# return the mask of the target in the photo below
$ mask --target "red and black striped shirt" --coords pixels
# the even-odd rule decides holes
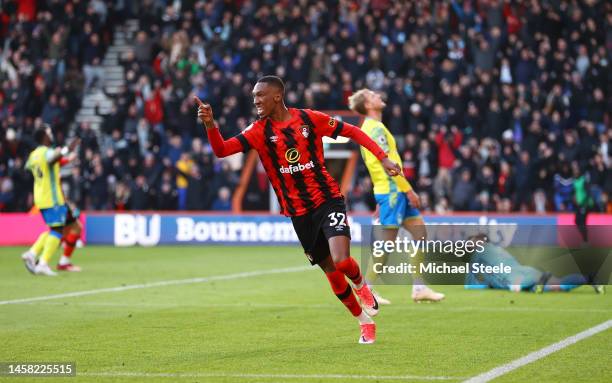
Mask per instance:
[[[218,157],[222,157],[251,149],[257,151],[279,201],[282,214],[289,216],[298,216],[306,214],[330,199],[341,197],[339,186],[327,170],[325,164],[322,137],[327,136],[334,138],[340,135],[351,138],[369,150],[380,159],[386,157],[385,152],[373,141],[357,127],[334,119],[328,115],[317,111],[289,108],[291,119],[284,121],[275,121],[268,118],[256,121],[241,133],[227,140],[222,138],[217,128],[206,130],[214,152]]]

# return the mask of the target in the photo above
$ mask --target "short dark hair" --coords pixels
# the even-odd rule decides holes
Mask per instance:
[[[48,126],[47,125],[43,125],[35,130],[34,135],[34,139],[37,144],[42,144],[44,140],[47,135],[47,130]]]
[[[284,83],[280,77],[271,75],[267,75],[258,79],[257,83],[266,83],[276,87],[282,91],[283,95],[285,91],[285,87]]]

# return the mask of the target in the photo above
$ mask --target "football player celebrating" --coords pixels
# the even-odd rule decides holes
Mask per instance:
[[[392,177],[401,171],[399,165],[391,161],[383,150],[357,127],[344,123],[318,111],[288,108],[284,104],[284,82],[276,76],[264,76],[256,82],[252,94],[259,119],[250,125],[242,132],[227,140],[222,137],[214,121],[212,108],[198,99],[198,117],[205,126],[209,140],[215,154],[220,158],[252,149],[257,151],[278,199],[283,214],[290,217],[305,253],[312,264],[317,264],[323,270],[335,294],[359,322],[361,331],[359,343],[374,343],[376,334],[376,326],[371,317],[378,313],[378,304],[364,280],[358,264],[350,255],[350,233],[344,200],[337,183],[328,172],[324,163],[322,136],[336,137],[340,135],[351,138],[372,152],[381,163],[381,167]],[[362,309],[345,277],[351,281],[355,292],[363,305]]]

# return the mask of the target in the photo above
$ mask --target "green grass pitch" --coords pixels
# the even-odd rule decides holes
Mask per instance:
[[[234,247],[222,246],[134,248],[88,247],[76,251],[75,261],[85,269],[82,273],[63,274],[55,278],[28,275],[19,257],[24,248],[0,248],[0,301],[192,278],[215,277],[206,280],[70,297],[0,305],[0,361],[74,361],[78,365],[76,378],[44,378],[44,382],[310,382],[461,381],[518,358],[612,318],[612,296],[595,294],[589,286],[568,293],[520,294],[503,291],[467,291],[459,286],[438,286],[448,297],[441,304],[415,304],[409,301],[408,286],[381,286],[377,289],[394,304],[383,307],[377,318],[378,334],[375,345],[357,345],[358,325],[332,293],[320,270],[305,268],[293,272],[246,275],[238,273],[308,266],[298,247]],[[603,382],[612,379],[610,359],[611,329],[593,336],[499,378],[499,382]],[[41,378],[0,378],[0,382],[41,382]],[[223,280],[222,275],[238,275]]]

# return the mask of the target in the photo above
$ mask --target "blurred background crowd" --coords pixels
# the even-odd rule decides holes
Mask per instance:
[[[336,1],[195,0],[3,1],[0,25],[0,211],[27,211],[31,206],[31,177],[22,166],[32,147],[32,130],[43,123],[52,124],[59,144],[72,134],[81,137],[80,160],[67,171],[64,184],[67,197],[83,209],[229,210],[232,192],[238,183],[243,157],[215,160],[195,116],[192,95],[211,103],[225,138],[240,132],[255,118],[250,90],[258,77],[273,73],[286,80],[288,106],[326,110],[347,110],[347,96],[364,86],[383,93],[387,103],[383,121],[398,140],[405,175],[422,197],[425,210],[441,213],[452,211],[574,211],[578,205],[587,205],[594,211],[612,211],[612,141],[611,116],[612,2],[592,0]],[[100,65],[115,30],[122,30],[125,19],[138,19],[138,30],[129,36],[133,48],[120,57],[126,74],[120,91],[112,96],[113,106],[97,130],[86,123],[73,123],[84,93],[104,88]],[[354,211],[373,208],[371,185],[365,167],[360,165],[348,201]],[[269,188],[260,168],[246,193],[245,207],[267,210]]]

